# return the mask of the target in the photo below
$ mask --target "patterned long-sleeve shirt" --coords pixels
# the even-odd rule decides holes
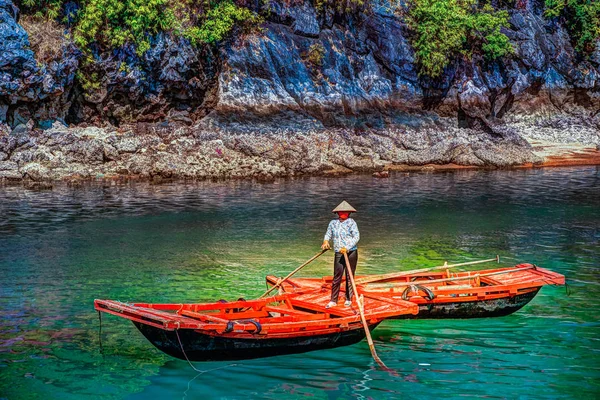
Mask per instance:
[[[339,252],[340,249],[344,247],[348,250],[352,251],[357,249],[357,244],[360,238],[359,231],[356,222],[351,218],[349,218],[344,221],[340,221],[339,219],[335,219],[330,222],[323,240],[328,241],[333,238],[333,247],[335,252]]]

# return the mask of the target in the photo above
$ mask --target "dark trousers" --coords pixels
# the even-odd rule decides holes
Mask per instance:
[[[337,303],[342,279],[345,273],[346,277],[346,299],[351,301],[353,294],[353,289],[347,273],[345,258],[343,254],[336,252],[334,259],[334,272],[332,284],[331,302],[332,301]],[[352,276],[354,276],[356,269],[358,257],[358,250],[348,251],[348,257],[350,264],[350,268],[352,272]]]

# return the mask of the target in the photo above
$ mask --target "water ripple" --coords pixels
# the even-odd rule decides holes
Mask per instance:
[[[450,173],[395,175],[385,181],[364,176],[280,180],[270,184],[248,182],[88,185],[81,188],[58,187],[51,191],[31,191],[16,185],[0,188],[0,396],[11,398],[170,398],[318,398],[395,399],[409,394],[416,397],[523,398],[596,398],[600,390],[599,326],[600,288],[600,173],[596,167],[503,171],[459,171]],[[372,333],[380,356],[394,372],[378,371],[364,343],[337,349],[235,363],[196,363],[200,376],[185,363],[159,353],[125,321],[109,317],[103,318],[102,353],[98,341],[98,317],[91,307],[94,298],[157,302],[204,301],[258,296],[265,290],[264,274],[285,275],[316,252],[333,207],[343,198],[360,210],[355,216],[361,230],[360,273],[376,273],[491,257],[500,254],[503,266],[529,261],[567,275],[570,295],[563,288],[545,287],[527,307],[510,317],[477,320],[386,321]],[[330,256],[321,257],[299,273],[305,276],[331,274]]]

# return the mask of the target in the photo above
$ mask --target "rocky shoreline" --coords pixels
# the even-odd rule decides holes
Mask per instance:
[[[159,180],[254,179],[268,181],[280,177],[397,171],[431,171],[464,168],[505,168],[560,165],[573,165],[600,164],[600,133],[595,127],[570,124],[571,128],[541,128],[522,121],[495,127],[493,136],[482,131],[452,127],[452,122],[439,118],[415,127],[392,128],[351,131],[344,129],[331,129],[295,131],[279,130],[243,133],[209,129],[201,124],[190,126],[179,124],[142,124],[120,127],[67,127],[57,122],[49,129],[44,130],[22,125],[11,131],[0,132],[0,182],[23,182],[27,184],[58,182],[80,182],[90,180]]]

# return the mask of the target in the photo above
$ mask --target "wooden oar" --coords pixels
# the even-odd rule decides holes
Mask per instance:
[[[390,370],[383,362],[379,357],[376,352],[374,345],[366,319],[364,313],[364,305],[361,301],[361,298],[364,302],[364,297],[359,298],[356,284],[350,267],[350,263],[348,257],[346,253],[344,253],[346,267],[348,278],[350,279],[354,294],[357,304],[366,335],[367,341],[373,358],[384,370]]]
[[[276,284],[269,289],[260,296],[259,299],[264,297],[266,296],[281,285],[284,282],[304,267],[317,258],[326,252],[329,249],[325,249],[318,253],[310,259],[303,264],[301,265]]]
[[[397,283],[385,283],[375,284],[371,287],[379,288],[388,287],[386,288],[394,287],[392,288],[401,287],[407,287],[418,284],[429,285],[435,283],[440,283],[452,281],[468,280],[478,278],[509,273],[522,271],[537,268],[531,264],[531,266],[522,268],[516,268],[482,274],[476,274],[469,276],[463,276],[447,278],[432,280],[426,280],[409,282]]]
[[[467,265],[471,265],[489,262],[494,261],[499,262],[499,257],[497,254],[496,258],[489,259],[476,261],[453,264],[447,264],[447,261],[444,265],[440,266],[426,268],[413,270],[390,273],[377,275],[373,275],[358,279],[356,281],[357,284],[361,284],[373,282],[382,280],[391,279],[417,273],[426,272],[438,269],[445,269]]]

